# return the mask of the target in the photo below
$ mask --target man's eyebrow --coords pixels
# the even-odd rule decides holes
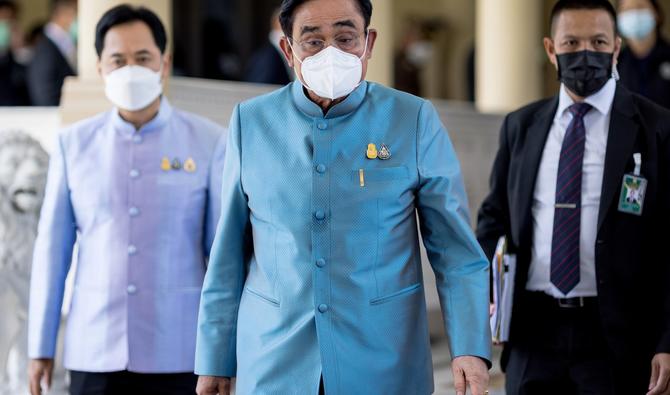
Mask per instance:
[[[311,33],[317,32],[321,30],[321,28],[317,26],[304,26],[301,28],[301,32],[300,34],[301,36],[306,34]]]
[[[141,49],[143,50],[139,50],[134,53],[135,56],[142,55],[151,55],[151,52],[147,49]]]
[[[350,27],[355,29],[356,28],[356,24],[351,20],[341,20],[343,21],[339,21],[333,24],[334,27]]]
[[[601,38],[609,39],[609,36],[605,33],[598,33],[594,35],[593,38],[598,38],[603,39]]]
[[[562,40],[572,39],[573,40],[577,40],[580,38],[573,34],[565,34],[560,37],[558,37]]]

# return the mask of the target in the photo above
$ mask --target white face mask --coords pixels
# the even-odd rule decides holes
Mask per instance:
[[[618,26],[622,36],[629,39],[638,40],[645,38],[656,28],[656,20],[654,12],[648,9],[632,9],[634,10],[624,11],[618,15]]]
[[[105,82],[105,92],[108,99],[119,108],[128,111],[136,111],[144,109],[152,103],[162,92],[161,75],[161,71],[156,72],[148,68],[134,65],[128,65],[113,71],[103,77]]]
[[[321,97],[333,100],[343,97],[349,94],[360,85],[362,77],[362,59],[366,56],[368,40],[366,36],[365,49],[363,54],[360,58],[352,54],[343,51],[333,46],[329,46],[314,55],[301,60],[294,56],[302,65],[301,70],[303,82],[306,88]]]

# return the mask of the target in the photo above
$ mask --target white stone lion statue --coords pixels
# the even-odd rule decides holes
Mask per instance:
[[[32,253],[37,230],[38,217],[44,195],[49,156],[38,142],[26,134],[18,131],[0,131],[0,316],[0,395],[9,394],[22,394],[27,392],[27,317]],[[13,363],[8,364],[11,354]],[[14,369],[9,369],[10,364]]]

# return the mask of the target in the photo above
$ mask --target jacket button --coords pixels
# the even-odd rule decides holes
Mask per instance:
[[[316,171],[320,174],[322,174],[326,172],[326,166],[324,164],[320,164],[316,166]]]
[[[316,264],[319,268],[323,268],[326,264],[326,263],[325,259],[317,259]]]
[[[328,305],[324,304],[322,304],[318,306],[318,309],[320,313],[326,313],[329,309]]]
[[[325,219],[325,215],[324,211],[320,210],[319,210],[315,212],[314,215],[315,218],[320,221]]]

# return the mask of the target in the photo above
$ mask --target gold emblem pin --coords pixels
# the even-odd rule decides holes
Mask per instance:
[[[171,165],[168,157],[163,157],[161,161],[161,168],[163,171],[167,171],[171,170]]]
[[[178,170],[182,169],[182,165],[181,161],[177,158],[175,158],[172,162],[171,166],[173,170]]]
[[[183,167],[186,172],[192,173],[196,171],[196,165],[195,161],[191,158],[188,158],[184,163]]]
[[[376,145],[371,143],[372,144],[368,144],[367,151],[366,155],[368,159],[376,159],[378,155]]]

